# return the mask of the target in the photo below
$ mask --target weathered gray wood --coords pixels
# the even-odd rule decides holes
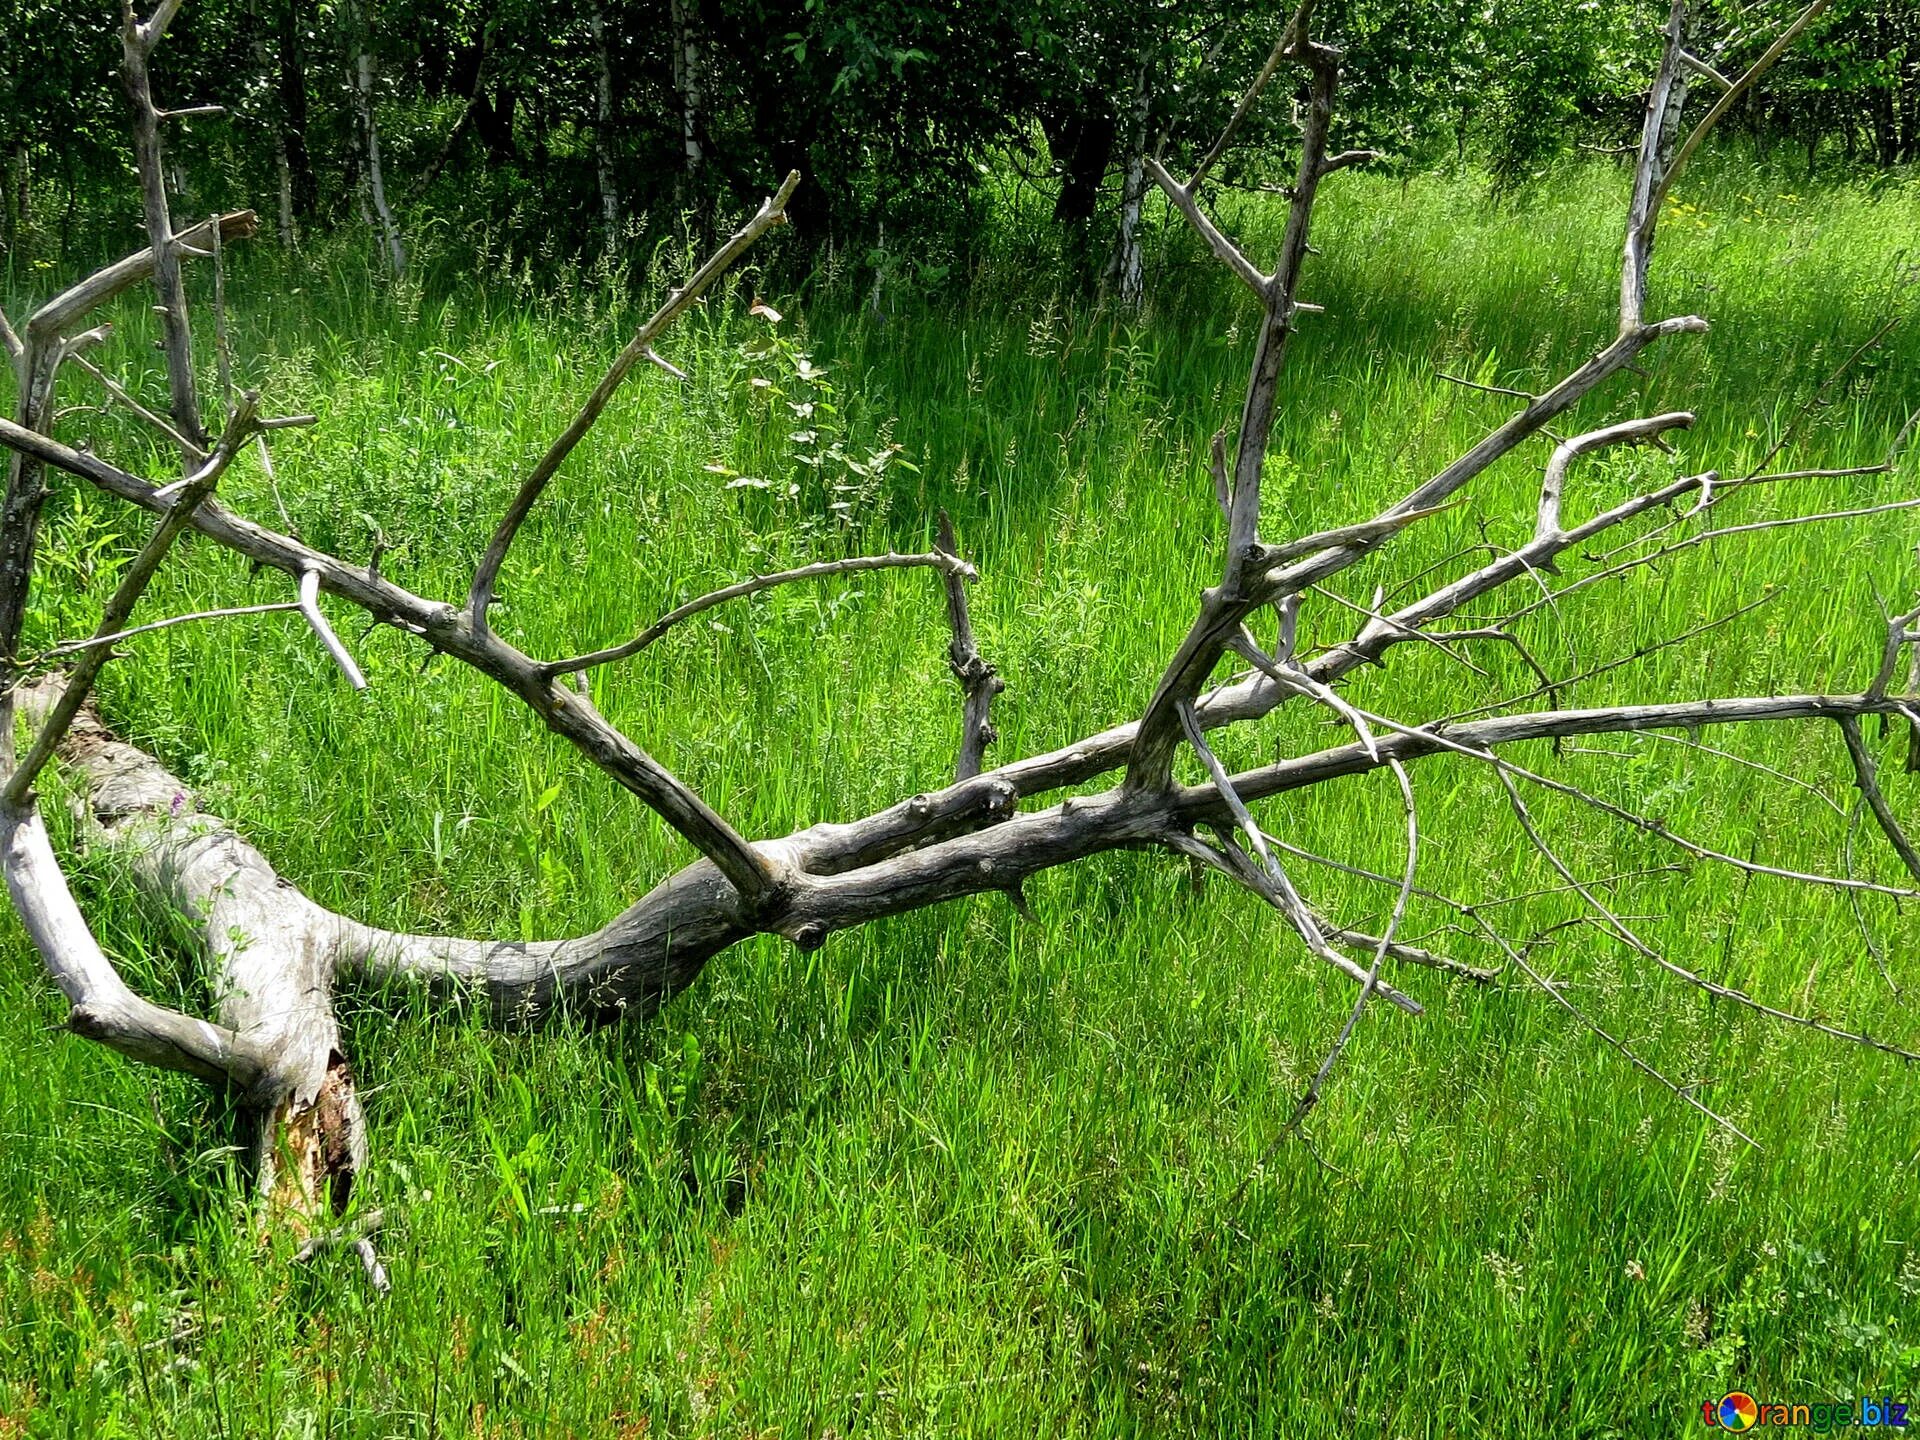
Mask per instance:
[[[1439,754],[1494,767],[1529,837],[1567,877],[1600,929],[1686,984],[1786,1023],[1913,1058],[1903,1046],[1768,1005],[1677,964],[1648,946],[1551,852],[1520,800],[1517,782],[1556,791],[1703,861],[1796,882],[1912,897],[1920,892],[1865,879],[1797,872],[1717,852],[1609,801],[1516,763],[1506,747],[1536,740],[1640,730],[1826,719],[1840,724],[1865,802],[1911,871],[1920,863],[1878,785],[1858,717],[1898,714],[1920,721],[1920,696],[1891,693],[1901,651],[1915,652],[1918,608],[1891,621],[1876,677],[1862,694],[1755,696],[1415,723],[1362,710],[1333,687],[1411,639],[1467,664],[1454,645],[1470,639],[1514,644],[1556,700],[1562,688],[1508,627],[1555,596],[1530,597],[1507,618],[1448,633],[1433,626],[1465,605],[1544,571],[1575,546],[1664,507],[1693,503],[1650,534],[1699,516],[1749,485],[1786,483],[1802,473],[1684,476],[1569,524],[1572,461],[1605,445],[1652,440],[1692,422],[1685,411],[1616,423],[1561,442],[1542,476],[1530,541],[1391,609],[1335,598],[1364,617],[1352,639],[1306,659],[1294,654],[1300,611],[1326,579],[1387,549],[1406,527],[1454,502],[1465,485],[1666,336],[1705,330],[1699,318],[1640,319],[1659,196],[1696,141],[1676,149],[1685,11],[1676,6],[1641,157],[1623,263],[1621,333],[1454,461],[1374,517],[1277,544],[1259,536],[1259,481],[1279,401],[1280,367],[1295,318],[1317,184],[1367,152],[1327,153],[1339,56],[1311,38],[1304,3],[1223,135],[1185,187],[1154,162],[1151,173],[1233,273],[1259,290],[1265,308],[1231,469],[1219,437],[1213,473],[1228,536],[1221,574],[1137,721],[980,774],[1001,681],[975,644],[964,585],[972,577],[943,514],[934,552],[847,557],[741,581],[685,603],[627,643],[561,661],[533,658],[491,632],[486,613],[502,563],[539,497],[635,364],[660,361],[650,344],[763,230],[780,221],[795,175],[633,337],[572,422],[520,484],[459,605],[432,600],[224,509],[205,495],[245,438],[231,431],[209,458],[181,417],[145,416],[178,442],[190,479],[163,486],[52,439],[47,398],[61,361],[90,336],[66,336],[88,307],[151,275],[177,299],[177,253],[200,253],[161,227],[147,186],[154,245],[63,295],[1,341],[23,379],[20,413],[0,426],[13,460],[0,528],[0,637],[13,649],[30,577],[42,466],[53,466],[163,518],[91,640],[59,649],[80,657],[65,688],[52,678],[0,698],[0,724],[15,703],[50,722],[0,795],[0,855],[18,911],[72,1009],[72,1027],[134,1057],[237,1086],[259,1129],[254,1154],[269,1213],[303,1234],[303,1254],[354,1244],[376,1278],[384,1274],[348,1204],[365,1156],[365,1128],[332,1002],[342,975],[417,986],[516,1026],[568,1015],[593,1024],[650,1014],[741,938],[774,933],[811,950],[839,929],[994,890],[1017,898],[1027,876],[1119,848],[1171,852],[1225,874],[1277,907],[1314,954],[1360,986],[1350,1019],[1302,1104],[1309,1109],[1371,998],[1420,1009],[1380,975],[1388,960],[1484,979],[1488,973],[1397,940],[1410,895],[1418,822],[1407,763]],[[531,943],[382,931],[314,904],[228,822],[198,811],[185,786],[154,759],[110,735],[83,702],[115,639],[206,613],[126,627],[134,600],[184,526],[295,583],[298,607],[353,683],[365,681],[316,604],[322,590],[493,679],[692,842],[704,858],[664,879],[618,916],[586,934]],[[751,843],[595,709],[579,672],[635,654],[685,618],[772,586],[858,571],[916,566],[940,570],[964,719],[954,784],[860,817]],[[76,782],[91,840],[119,855],[135,885],[196,928],[206,957],[219,1023],[197,1021],[133,995],[89,931],[28,800],[33,778],[56,752]],[[1335,864],[1262,829],[1250,806],[1268,797],[1386,769],[1401,784],[1410,860],[1380,937],[1329,923],[1279,864],[1279,853]],[[1200,209],[1196,187],[1283,59],[1307,71],[1302,152],[1275,274],[1263,277]],[[1296,696],[1328,708],[1358,739],[1230,775],[1205,736],[1212,729],[1261,717]],[[1577,590],[1727,534],[1868,516],[1920,502],[1902,502],[1697,530],[1567,584]],[[141,65],[181,0],[163,0],[152,21],[128,27],[127,50]],[[1118,786],[1022,813],[1021,804],[1126,767]],[[1425,890],[1469,918],[1526,974],[1526,956],[1476,910]],[[1209,767],[1205,785],[1178,784],[1170,762],[1183,742]],[[1264,651],[1247,622],[1269,603],[1280,609],[1280,644]],[[136,130],[143,171],[159,175],[156,108]],[[1231,653],[1254,670],[1215,687],[1214,670]],[[233,420],[241,430],[291,423],[254,420],[250,399]],[[174,389],[192,360],[168,343]],[[1363,947],[1369,968],[1335,951]]]
[[[961,560],[950,518],[943,509],[938,516],[937,552],[954,562],[943,570],[950,640],[948,654],[950,668],[961,687],[963,696],[962,734],[956,761],[955,781],[964,781],[980,773],[987,747],[999,737],[991,716],[993,700],[1006,686],[994,667],[981,656],[972,627],[966,587],[975,572]]]
[[[207,441],[196,392],[190,326],[180,262],[179,240],[175,235],[164,177],[164,148],[160,133],[163,114],[153,99],[148,61],[179,7],[180,0],[163,0],[148,22],[138,22],[129,0],[124,0],[121,75],[133,112],[134,150],[152,263],[152,277],[161,316],[172,425],[194,446],[204,450]]]

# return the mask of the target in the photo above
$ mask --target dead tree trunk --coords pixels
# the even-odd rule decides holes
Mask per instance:
[[[493,633],[487,614],[519,530],[621,385],[663,334],[763,232],[782,221],[797,173],[658,308],[518,487],[458,603],[414,595],[371,566],[356,566],[222,508],[211,494],[227,464],[278,425],[242,400],[216,443],[200,444],[75,355],[89,311],[211,240],[202,227],[154,243],[39,308],[20,335],[0,321],[24,398],[0,438],[15,456],[0,534],[0,617],[17,646],[42,468],[50,466],[156,517],[153,535],[122,577],[94,635],[34,659],[72,662],[67,676],[8,693],[38,729],[0,791],[0,857],[14,902],[81,1035],[234,1088],[259,1120],[263,1215],[312,1247],[343,1236],[377,1274],[355,1185],[367,1141],[331,999],[336,976],[355,972],[483,1000],[500,1024],[645,1017],[740,939],[775,933],[804,950],[878,918],[991,891],[1020,900],[1025,877],[1116,849],[1159,852],[1217,872],[1266,901],[1309,955],[1355,985],[1352,1010],[1294,1114],[1306,1116],[1372,1001],[1419,1014],[1401,978],[1421,968],[1483,981],[1494,972],[1403,941],[1401,924],[1414,900],[1455,914],[1462,939],[1529,980],[1678,1099],[1740,1136],[1695,1090],[1673,1085],[1590,1019],[1537,966],[1532,937],[1509,936],[1488,919],[1493,898],[1458,899],[1417,885],[1420,820],[1412,763],[1430,757],[1490,768],[1521,832],[1565,880],[1586,921],[1651,974],[1830,1038],[1920,1060],[1910,1045],[1728,988],[1653,947],[1559,856],[1528,808],[1522,788],[1550,791],[1697,861],[1779,881],[1920,899],[1916,885],[1792,870],[1725,853],[1514,759],[1512,746],[1549,738],[1825,719],[1839,730],[1861,803],[1914,883],[1920,858],[1881,790],[1859,718],[1900,715],[1920,724],[1913,655],[1920,654],[1920,605],[1893,620],[1862,688],[1843,694],[1756,694],[1577,709],[1558,704],[1564,685],[1534,660],[1514,626],[1542,608],[1720,537],[1911,509],[1919,500],[1726,524],[1720,518],[1749,493],[1812,474],[1886,474],[1894,458],[1840,470],[1684,473],[1593,511],[1572,494],[1579,461],[1614,446],[1673,441],[1693,423],[1687,411],[1620,421],[1559,440],[1541,474],[1528,540],[1509,552],[1474,547],[1382,594],[1342,642],[1304,654],[1297,645],[1302,608],[1335,603],[1320,582],[1391,553],[1400,533],[1464,498],[1467,485],[1660,342],[1706,330],[1698,316],[1645,320],[1648,268],[1663,198],[1705,134],[1806,24],[1805,15],[1683,135],[1675,115],[1684,15],[1676,4],[1638,153],[1622,258],[1618,330],[1584,361],[1382,512],[1295,539],[1262,536],[1260,493],[1289,335],[1316,308],[1301,299],[1312,214],[1322,183],[1369,154],[1329,150],[1340,60],[1297,12],[1225,127],[1183,183],[1152,157],[1141,167],[1263,309],[1234,449],[1219,435],[1211,468],[1225,535],[1222,569],[1135,719],[1044,754],[985,767],[999,678],[974,639],[964,587],[975,578],[944,522],[928,551],[854,556],[751,577],[686,602],[625,643],[569,657],[535,658]],[[282,879],[229,822],[195,812],[185,787],[150,758],[108,735],[85,702],[115,643],[144,628],[216,620],[231,610],[129,624],[146,584],[186,528],[283,579],[290,597],[260,608],[299,613],[353,684],[366,683],[316,603],[322,591],[494,680],[702,853],[591,934],[527,944],[382,932],[319,907]],[[937,572],[964,706],[954,781],[854,820],[752,841],[594,708],[583,675],[634,658],[683,622],[754,592],[879,569]],[[77,909],[34,804],[33,779],[57,754],[70,768],[94,842],[117,854],[142,890],[196,916],[219,1008],[212,1023],[154,1006],[126,986]],[[1267,798],[1380,771],[1392,776],[1405,816],[1408,858],[1401,877],[1366,876],[1395,891],[1383,925],[1363,932],[1316,906],[1300,866],[1338,865],[1295,836],[1270,835],[1253,808]],[[1282,66],[1305,74],[1302,140],[1279,254],[1262,270],[1199,204],[1200,185]],[[1361,708],[1338,687],[1414,642],[1459,660],[1459,646],[1502,643],[1526,656],[1544,684],[1456,717],[1399,717]],[[163,486],[54,438],[45,400],[53,373],[70,357],[181,450],[188,477]],[[1354,737],[1230,774],[1208,736],[1292,705],[1317,706]],[[134,36],[143,60],[178,3],[169,0]],[[1185,784],[1172,763],[1185,745],[1207,778]],[[1263,645],[1251,625],[1268,608],[1278,611],[1277,640]],[[220,234],[246,233],[251,216],[219,221]],[[1109,775],[1106,789],[1063,795]]]

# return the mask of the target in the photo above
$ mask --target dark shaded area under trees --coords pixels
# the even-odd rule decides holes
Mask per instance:
[[[1069,0],[1042,6],[999,0],[347,0],[313,7],[286,0],[210,0],[183,13],[158,87],[162,103],[191,74],[193,101],[222,111],[174,123],[172,183],[189,213],[251,205],[291,244],[350,225],[370,226],[388,263],[405,264],[408,236],[433,228],[436,246],[468,263],[487,255],[590,255],[682,228],[703,239],[792,168],[808,176],[792,214],[801,253],[871,270],[897,251],[962,260],[998,178],[1031,183],[1058,229],[1062,259],[1088,283],[1125,280],[1144,150],[1190,164],[1194,137],[1215,134],[1266,54],[1266,17],[1246,0]],[[1333,143],[1381,150],[1389,165],[1483,164],[1496,192],[1521,189],[1555,158],[1581,147],[1607,152],[1629,142],[1662,9],[1639,1],[1357,0],[1326,15],[1330,41],[1342,47],[1350,105]],[[113,249],[139,222],[128,197],[123,97],[112,82],[120,17],[112,4],[9,0],[0,9],[0,240],[10,261],[66,255],[79,236]],[[1766,94],[1745,100],[1726,128],[1809,167],[1906,165],[1920,157],[1920,7],[1907,0],[1837,0],[1782,63]],[[1738,68],[1799,8],[1788,0],[1716,0],[1693,23],[1701,83]],[[1265,107],[1213,184],[1274,187],[1291,122],[1286,105]]]

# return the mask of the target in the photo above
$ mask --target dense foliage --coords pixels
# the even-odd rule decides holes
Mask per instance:
[[[369,59],[368,115],[384,152],[386,189],[404,233],[433,234],[459,253],[582,254],[681,223],[700,229],[795,166],[809,175],[795,214],[806,252],[881,270],[909,252],[919,266],[960,258],[996,179],[1040,189],[1060,227],[1060,252],[1094,271],[1106,252],[1126,161],[1143,145],[1181,150],[1215,131],[1270,46],[1276,13],[1246,0],[1074,0],[1040,6],[1013,0],[506,0],[205,0],[180,17],[161,78],[163,103],[224,105],[226,116],[175,122],[172,147],[186,209],[245,203],[275,215],[286,241],[368,216],[369,146],[354,100],[359,57]],[[1484,163],[1497,189],[1520,190],[1575,146],[1615,147],[1632,133],[1663,8],[1649,0],[1353,0],[1321,18],[1347,52],[1345,143],[1375,146],[1404,169],[1465,157]],[[7,172],[0,238],[14,255],[62,251],[81,220],[132,221],[123,102],[113,82],[119,16],[109,1],[2,0],[0,13],[0,150]],[[1837,0],[1736,121],[1762,148],[1791,143],[1810,168],[1835,163],[1892,167],[1920,156],[1920,9],[1908,0]],[[1697,26],[1696,52],[1735,73],[1798,8],[1797,0],[1715,0]],[[1279,183],[1290,114],[1278,93],[1255,113],[1252,139],[1221,184]]]

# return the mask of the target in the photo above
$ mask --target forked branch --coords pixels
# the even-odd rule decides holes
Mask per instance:
[[[634,366],[649,357],[654,343],[766,230],[785,222],[785,206],[801,180],[798,170],[790,173],[774,195],[662,304],[627,343],[568,426],[541,457],[519,487],[480,560],[465,603],[475,629],[484,631],[499,571],[514,540],[542,493],[576,446],[586,436]]]
[[[1310,957],[1355,987],[1344,1023],[1282,1134],[1298,1132],[1376,998],[1418,1014],[1396,966],[1486,981],[1494,972],[1437,954],[1427,933],[1404,934],[1415,905],[1447,906],[1465,943],[1489,946],[1640,1068],[1722,1125],[1728,1122],[1609,1034],[1533,962],[1560,933],[1599,933],[1680,983],[1786,1024],[1911,1059],[1911,1044],[1780,1007],[1714,981],[1662,953],[1612,898],[1614,882],[1673,869],[1660,865],[1586,881],[1557,854],[1523,801],[1520,784],[1544,788],[1700,860],[1758,878],[1903,899],[1920,894],[1920,857],[1890,805],[1859,723],[1865,715],[1919,717],[1920,607],[1892,620],[1872,678],[1859,694],[1774,694],[1564,709],[1571,687],[1740,618],[1751,606],[1556,678],[1514,624],[1605,579],[1724,536],[1876,517],[1917,502],[1899,500],[1722,525],[1665,541],[1665,531],[1767,486],[1823,474],[1888,474],[1892,464],[1721,478],[1711,470],[1660,481],[1583,519],[1569,495],[1577,459],[1618,443],[1658,443],[1693,422],[1686,410],[1605,425],[1557,441],[1511,551],[1487,538],[1389,576],[1366,603],[1336,593],[1335,576],[1404,553],[1411,526],[1467,499],[1469,485],[1667,337],[1705,331],[1694,315],[1645,321],[1647,277],[1662,199],[1708,129],[1822,9],[1818,0],[1681,142],[1687,75],[1684,9],[1676,4],[1647,107],[1621,259],[1619,331],[1466,450],[1378,513],[1287,540],[1261,536],[1261,479],[1276,428],[1288,339],[1299,315],[1318,184],[1370,152],[1332,149],[1340,56],[1312,36],[1304,5],[1186,184],[1152,161],[1154,179],[1263,310],[1237,430],[1218,432],[1210,469],[1225,532],[1220,572],[1134,721],[985,770],[1000,677],[976,644],[966,585],[975,578],[943,514],[930,551],[849,556],[747,578],[687,601],[622,643],[556,660],[526,655],[487,624],[503,564],[540,498],[637,364],[661,364],[653,344],[761,234],[782,220],[794,175],[640,327],[567,427],[520,482],[462,598],[436,601],[222,507],[210,494],[225,465],[266,422],[248,398],[214,447],[199,432],[179,263],[252,229],[250,214],[171,233],[147,58],[180,4],[167,0],[123,35],[151,244],[37,310],[19,334],[0,320],[0,336],[22,384],[0,442],[14,453],[0,535],[0,639],[17,648],[45,466],[156,514],[158,524],[88,639],[54,649],[73,671],[9,693],[41,729],[0,790],[0,842],[14,901],[83,1032],[146,1060],[240,1085],[284,1139],[336,1127],[276,1182],[277,1151],[259,1155],[264,1192],[287,1200],[315,1254],[353,1232],[330,1187],[358,1169],[365,1142],[330,997],[341,972],[421,985],[455,1004],[475,995],[501,1024],[645,1016],[693,981],[709,959],[749,936],[774,933],[810,950],[838,931],[975,894],[1009,893],[1043,871],[1119,850],[1172,853],[1230,878],[1277,911]],[[319,607],[324,593],[488,676],[677,830],[700,854],[602,927],[568,939],[495,941],[387,933],[319,907],[286,883],[231,824],[195,811],[185,786],[151,758],[113,739],[85,703],[117,641],[184,621],[297,608],[355,687],[365,679]],[[752,843],[595,708],[584,672],[633,657],[694,616],[775,587],[894,568],[937,571],[964,714],[953,783],[859,817]],[[1514,759],[1512,747],[1540,740],[1812,720],[1839,725],[1862,798],[1915,882],[1910,888],[1731,855]],[[198,1022],[133,996],[85,926],[31,803],[33,784],[55,754],[67,764],[91,835],[125,860],[143,889],[200,918],[221,1024]],[[91,308],[152,277],[166,322],[172,406],[164,417],[96,370],[109,396],[181,449],[187,478],[161,484],[53,438],[55,374],[93,332],[74,333]],[[1564,882],[1520,897],[1455,898],[1418,885],[1415,860],[1433,816],[1416,814],[1410,765],[1428,756],[1492,768],[1527,839]],[[1219,231],[1197,197],[1275,74],[1289,65],[1302,73],[1301,138],[1283,237],[1267,274]],[[1381,715],[1339,688],[1360,667],[1388,665],[1410,640],[1490,682],[1467,645],[1508,645],[1541,683],[1455,720]],[[1405,872],[1389,877],[1319,854],[1320,842],[1256,811],[1265,799],[1386,769],[1397,781],[1408,833]],[[290,579],[298,598],[128,625],[136,601],[184,528]],[[1355,739],[1230,774],[1209,734],[1302,700],[1319,707]],[[1394,889],[1389,914],[1342,923],[1310,891],[1327,866]],[[1550,894],[1578,912],[1527,938],[1508,938],[1488,916],[1499,906]],[[1315,649],[1308,626],[1353,611],[1351,638]],[[1553,590],[1543,576],[1581,558],[1600,569]],[[1173,769],[1181,745],[1200,761],[1204,783],[1183,784]],[[1473,608],[1517,584],[1522,598],[1493,620]],[[1089,794],[1059,794],[1125,770],[1119,781]],[[1277,610],[1277,640],[1261,642],[1267,606]],[[1553,708],[1513,713],[1537,693]],[[1251,667],[1222,681],[1223,660]]]

